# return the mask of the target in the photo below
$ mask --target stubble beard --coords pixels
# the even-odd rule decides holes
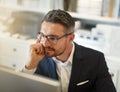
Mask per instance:
[[[56,57],[62,55],[65,51],[66,48],[63,48],[65,49],[60,52],[55,50],[56,49],[50,48],[50,53],[49,51],[48,53],[47,49],[49,50],[48,48],[46,48],[45,49],[45,56],[50,58],[51,57]]]

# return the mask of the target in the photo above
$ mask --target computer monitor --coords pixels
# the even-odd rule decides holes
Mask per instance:
[[[59,81],[50,79],[45,77],[39,76],[37,76],[21,72],[11,69],[10,69],[3,67],[0,66],[0,92],[60,92],[60,85]]]

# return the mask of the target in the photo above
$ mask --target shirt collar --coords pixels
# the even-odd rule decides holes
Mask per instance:
[[[65,63],[63,63],[59,60],[57,60],[54,56],[53,59],[57,65],[58,62],[59,63],[63,65],[67,65],[68,63],[72,64],[74,51],[75,51],[75,45],[76,44],[72,43],[73,45],[72,50],[69,57]]]
[[[75,46],[73,42],[73,45],[71,53],[67,61],[70,61],[71,65],[72,64],[74,51],[75,51]]]

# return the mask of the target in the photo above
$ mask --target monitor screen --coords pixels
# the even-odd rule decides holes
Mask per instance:
[[[14,69],[10,69],[3,67],[0,66],[0,92],[60,92],[60,85],[59,81],[46,78],[46,77],[41,76],[37,76],[21,72],[13,70]]]

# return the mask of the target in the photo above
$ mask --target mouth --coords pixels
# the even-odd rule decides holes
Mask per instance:
[[[54,56],[54,51],[56,51],[52,48],[48,48],[50,47],[46,48],[45,49],[45,56],[50,57]]]
[[[45,47],[45,52],[49,52],[54,51],[54,49],[49,47]]]

